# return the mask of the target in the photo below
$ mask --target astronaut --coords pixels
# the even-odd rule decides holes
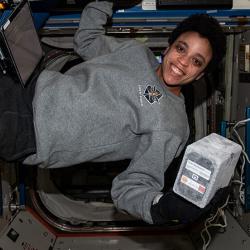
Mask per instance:
[[[213,206],[217,206],[222,197],[217,193],[208,207],[201,209],[177,196],[173,192],[161,193],[164,186],[164,174],[168,167],[175,157],[179,156],[186,144],[189,136],[189,128],[184,99],[181,90],[182,86],[196,81],[215,68],[221,61],[225,53],[226,39],[221,27],[215,19],[207,15],[200,14],[189,17],[179,24],[168,39],[169,45],[166,49],[161,63],[158,62],[153,53],[146,45],[133,39],[127,40],[105,35],[104,26],[113,12],[113,1],[90,2],[84,9],[81,16],[79,27],[74,37],[74,48],[76,52],[84,61],[70,69],[64,74],[50,70],[43,70],[37,80],[32,104],[33,110],[32,114],[34,129],[34,138],[35,149],[31,150],[24,160],[24,164],[38,166],[42,168],[57,168],[70,166],[89,161],[95,162],[114,161],[126,159],[131,159],[129,167],[114,179],[111,191],[112,198],[116,207],[150,224],[163,224],[173,219],[187,223],[196,220]]]

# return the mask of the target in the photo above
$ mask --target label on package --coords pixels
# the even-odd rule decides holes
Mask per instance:
[[[196,163],[190,160],[187,160],[187,162],[185,168],[197,175],[202,177],[203,178],[207,180],[210,180],[211,175],[211,171]]]
[[[206,190],[205,186],[202,185],[188,177],[184,175],[182,175],[181,177],[181,181],[180,179],[181,183],[182,183],[195,190],[202,194],[204,194]]]

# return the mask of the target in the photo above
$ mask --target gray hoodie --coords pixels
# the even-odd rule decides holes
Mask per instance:
[[[114,179],[111,192],[114,203],[117,207],[151,224],[150,208],[153,200],[160,192],[164,185],[164,173],[171,162],[182,150],[188,138],[189,130],[183,96],[178,97],[171,93],[157,75],[156,70],[159,64],[151,50],[133,39],[127,40],[106,36],[104,26],[107,21],[107,17],[112,15],[112,4],[107,2],[92,2],[86,6],[82,13],[80,24],[74,38],[75,51],[86,61],[74,67],[64,74],[54,71],[44,70],[38,79],[33,103],[37,153],[28,157],[24,163],[39,166],[45,168],[53,168],[69,166],[88,161],[113,161],[125,159],[132,159],[128,168]]]

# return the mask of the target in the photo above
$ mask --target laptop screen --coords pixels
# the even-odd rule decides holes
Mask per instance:
[[[28,1],[24,0],[14,10],[9,17],[2,26],[1,29],[3,36],[11,58],[12,58],[15,70],[18,77],[22,84],[25,85],[27,81],[33,72],[40,61],[43,55],[43,53],[40,42],[37,32],[35,28]]]

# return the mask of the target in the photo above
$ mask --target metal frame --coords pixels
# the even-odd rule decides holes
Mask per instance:
[[[250,163],[247,161],[246,160],[245,167],[245,209],[247,212],[250,211]],[[250,158],[250,122],[247,122],[245,128],[245,150],[249,158]],[[250,117],[250,107],[246,107],[246,119],[249,119]]]

